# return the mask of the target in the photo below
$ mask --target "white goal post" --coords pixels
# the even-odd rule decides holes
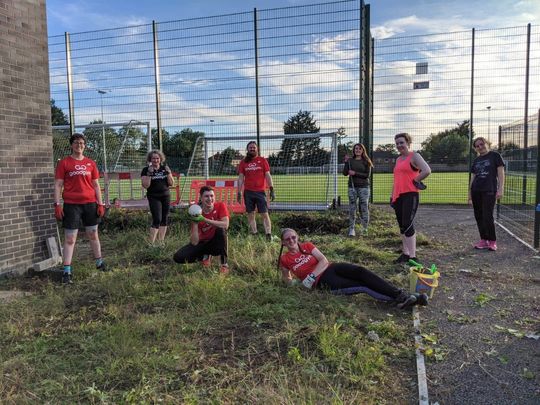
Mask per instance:
[[[277,200],[270,204],[270,208],[276,210],[323,210],[335,205],[338,198],[338,132],[324,133],[266,135],[260,138],[259,150],[261,155],[267,159],[270,165]],[[182,195],[186,195],[192,180],[211,179],[237,179],[237,166],[245,156],[247,143],[257,139],[252,136],[234,136],[201,136],[196,141],[183,187]]]

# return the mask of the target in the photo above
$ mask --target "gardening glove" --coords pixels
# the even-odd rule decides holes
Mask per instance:
[[[313,286],[316,280],[316,276],[312,273],[310,273],[302,282],[303,286],[309,289],[311,289]]]
[[[413,180],[413,184],[417,189],[421,190],[425,190],[427,187],[423,182],[419,182],[415,180]]]
[[[98,217],[103,218],[105,214],[105,205],[103,204],[98,204],[97,209],[97,213]]]
[[[241,203],[242,199],[242,194],[239,190],[237,193],[237,202],[240,203]]]
[[[270,194],[270,200],[273,202],[275,199],[275,195],[274,188],[272,187],[270,187],[269,196]]]
[[[199,223],[203,221],[204,221],[204,216],[200,214],[200,215],[195,216],[191,216],[190,219],[193,222]]]
[[[64,215],[63,206],[59,204],[55,204],[55,218],[59,221],[61,221],[63,219]]]

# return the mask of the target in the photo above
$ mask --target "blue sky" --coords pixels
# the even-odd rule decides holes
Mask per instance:
[[[429,90],[392,98],[392,92],[404,85],[410,91],[411,83],[386,84],[381,78],[375,95],[375,133],[379,143],[387,143],[396,131],[408,131],[418,140],[469,117],[468,80],[462,88],[454,80],[469,71],[469,58],[451,59],[471,42],[467,40],[471,28],[488,29],[477,34],[480,51],[477,57],[478,83],[475,111],[476,134],[489,135],[489,129],[521,118],[522,109],[523,33],[527,23],[540,25],[540,0],[500,0],[496,1],[460,0],[447,1],[423,0],[372,0],[371,4],[371,31],[377,39],[389,39],[412,35],[421,35],[408,42],[436,41],[435,36],[421,37],[426,34],[462,32],[442,38],[451,49],[423,47],[406,51],[398,41],[392,45],[390,57],[398,59],[377,62],[374,70],[399,77],[410,77],[416,64],[410,57],[415,52],[415,58],[430,63],[430,78],[434,85]],[[289,0],[197,0],[47,0],[48,28],[50,36],[61,35],[65,32],[75,33],[147,24],[154,20],[160,23],[177,20],[207,17],[284,7],[318,4],[325,1]],[[97,66],[82,58],[75,61],[75,88],[76,124],[85,124],[100,117],[100,103],[104,104],[104,121],[109,122],[124,122],[132,119],[153,120],[153,86],[136,88],[122,85],[113,73],[119,65],[112,65],[114,54]],[[219,105],[219,92],[197,94],[197,89],[213,89],[208,83],[199,80],[190,84],[185,72],[183,77],[169,76],[192,88],[189,94],[180,92],[162,82],[162,101],[173,107],[162,111],[165,127],[187,127],[213,134],[253,131],[252,108],[254,104],[246,99],[245,104]],[[330,100],[311,98],[309,89],[319,84],[317,75],[296,77],[295,88],[301,100],[293,99],[293,89],[285,77],[269,74],[266,79],[281,99],[290,103],[289,107],[278,107],[261,117],[263,126],[272,133],[279,133],[286,118],[301,108],[308,111],[317,111],[322,133],[332,131],[341,126],[346,127],[348,135],[356,136],[357,121],[356,112],[330,104]],[[63,50],[63,38],[55,38],[49,44],[51,52],[51,89],[58,105],[67,112]],[[123,30],[79,35],[85,40],[94,40],[124,31],[132,41],[137,41],[140,26]],[[536,61],[531,76],[531,105],[534,109],[540,100],[540,76]],[[265,61],[281,66],[281,72],[297,73],[289,57],[270,57]],[[130,68],[142,70],[142,60],[122,61],[125,76],[138,76],[142,74],[129,72]],[[321,70],[332,71],[342,67],[345,76],[347,66],[325,59]],[[248,83],[250,74],[236,67],[233,73]],[[226,49],[220,50],[223,60],[206,62],[219,66],[227,64]],[[327,94],[336,99],[346,92],[342,89],[327,89]],[[95,90],[116,86],[112,92],[100,98]],[[493,34],[489,29],[501,27],[520,27],[515,33],[511,28]],[[518,48],[513,41],[518,30],[522,34]],[[538,46],[534,45],[532,60],[538,61]],[[145,67],[149,76],[153,66],[147,59]],[[203,94],[213,94],[215,100],[203,100]],[[243,102],[242,97],[235,97],[239,104]],[[336,52],[335,57],[348,58]],[[488,105],[492,107],[489,115],[486,110]],[[137,106],[148,111],[137,111]],[[83,47],[92,46],[83,41]]]
[[[454,31],[473,28],[493,28],[514,26],[529,23],[538,24],[540,20],[540,0],[454,0],[450,1],[432,0],[375,0],[365,2],[371,5],[371,24],[373,34],[380,38],[396,35],[405,35]],[[65,32],[78,32],[149,23],[153,20],[161,22],[179,19],[243,12],[256,8],[265,9],[319,3],[324,1],[289,0],[124,0],[47,0],[48,27],[49,35],[59,35]]]

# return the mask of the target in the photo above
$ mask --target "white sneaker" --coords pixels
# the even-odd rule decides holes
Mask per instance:
[[[356,235],[355,229],[351,227],[350,229],[349,227],[349,231],[348,236],[351,237],[355,237]]]

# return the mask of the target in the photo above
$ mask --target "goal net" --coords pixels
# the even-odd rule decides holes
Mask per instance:
[[[317,210],[326,209],[337,201],[338,191],[337,133],[316,133],[313,134],[269,135],[260,138],[259,153],[267,159],[270,164],[276,198],[270,205],[273,210]],[[255,137],[237,136],[226,136],[222,137],[199,137],[196,141],[183,188],[189,187],[192,180],[209,179],[237,179],[237,165],[245,158],[247,142],[254,141]],[[183,190],[181,195],[186,195],[187,190]]]
[[[150,122],[130,121],[129,122],[80,125],[75,126],[75,131],[84,134],[86,138],[86,146],[84,154],[97,163],[100,172],[122,172],[140,170],[146,163],[146,156],[151,148]],[[70,133],[70,125],[52,126],[53,140],[53,151],[54,163],[71,154],[71,148],[69,143]]]

